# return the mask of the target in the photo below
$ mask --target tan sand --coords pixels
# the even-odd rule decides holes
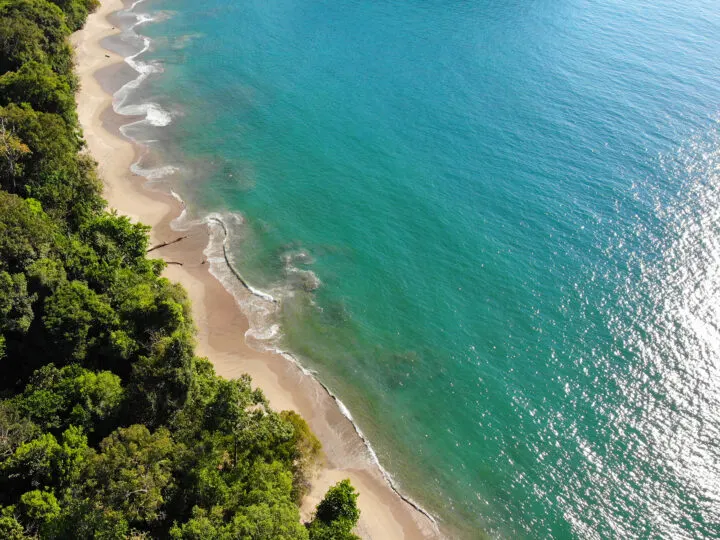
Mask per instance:
[[[318,383],[280,355],[256,351],[248,346],[243,338],[249,324],[232,295],[211,275],[202,255],[209,237],[205,226],[197,226],[186,233],[188,238],[175,244],[153,251],[153,255],[183,265],[169,264],[165,273],[168,278],[182,284],[189,294],[198,331],[198,354],[209,357],[219,375],[232,378],[247,372],[264,392],[273,407],[278,410],[295,410],[305,418],[322,443],[326,458],[301,509],[302,517],[306,520],[329,486],[348,477],[360,493],[358,503],[362,514],[356,533],[367,539],[407,539],[440,537],[436,527],[427,517],[401,498],[390,486],[377,467],[368,458],[368,451],[352,425],[341,413],[336,403]],[[95,14],[90,15],[84,28],[73,35],[72,41],[76,49],[77,71],[81,85],[77,98],[79,119],[90,151],[97,161],[105,186],[104,194],[110,207],[127,216],[151,226],[151,242],[155,244],[177,238],[180,234],[170,229],[170,222],[181,210],[178,202],[168,195],[143,189],[144,179],[131,173],[130,168],[140,150],[118,132],[122,120],[111,108],[112,98],[105,90],[113,86],[103,77],[120,69],[121,57],[103,48],[100,43],[104,38],[119,33],[107,19],[108,15],[125,7],[120,0],[102,0],[102,5]]]

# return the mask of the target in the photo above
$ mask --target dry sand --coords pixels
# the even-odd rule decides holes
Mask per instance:
[[[325,462],[318,469],[311,493],[307,496],[300,512],[306,520],[329,486],[348,477],[360,493],[361,518],[356,532],[366,539],[410,539],[439,537],[435,524],[394,491],[382,475],[380,469],[368,459],[368,451],[349,420],[342,415],[336,403],[316,381],[280,355],[256,351],[248,346],[242,337],[248,329],[248,322],[232,295],[211,275],[202,255],[209,237],[206,226],[196,226],[188,232],[188,239],[152,252],[154,256],[181,264],[168,265],[164,276],[185,286],[192,302],[194,319],[198,328],[198,354],[209,358],[219,375],[229,379],[248,372],[276,410],[295,410],[304,417],[323,444]],[[151,226],[151,244],[176,239],[180,234],[170,229],[170,221],[181,212],[180,203],[168,195],[143,189],[145,179],[131,173],[130,167],[141,150],[121,135],[117,128],[128,120],[113,112],[110,92],[132,76],[122,57],[104,48],[100,41],[119,32],[107,19],[110,14],[125,7],[121,0],[104,0],[96,13],[90,15],[84,28],[73,35],[80,87],[77,99],[79,117],[90,152],[98,162],[105,187],[104,195],[112,209]]]

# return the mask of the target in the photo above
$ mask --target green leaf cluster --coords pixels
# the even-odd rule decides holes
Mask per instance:
[[[356,503],[358,495],[349,480],[345,479],[329,489],[325,497],[319,504],[314,518],[308,525],[309,536],[310,540],[356,540],[360,539],[351,532],[359,518],[360,513]]]
[[[85,152],[73,98],[77,86],[68,34],[81,26],[97,0],[0,0],[0,538],[220,538],[275,539],[350,538],[359,514],[354,490],[346,481],[331,489],[311,523],[302,525],[297,506],[308,489],[315,464],[321,456],[320,444],[303,419],[293,412],[276,413],[246,375],[231,381],[216,376],[210,363],[194,354],[194,325],[184,289],[162,277],[163,261],[147,259],[148,228],[105,210],[94,162]]]

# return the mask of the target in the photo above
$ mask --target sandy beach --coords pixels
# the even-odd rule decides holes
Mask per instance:
[[[370,459],[368,450],[351,423],[342,413],[334,400],[319,383],[281,355],[257,351],[248,346],[243,338],[248,328],[248,322],[234,298],[211,274],[203,252],[209,239],[207,225],[198,225],[183,233],[172,230],[170,223],[182,210],[180,203],[168,194],[144,189],[145,178],[132,174],[130,167],[142,150],[120,134],[119,127],[129,121],[113,112],[111,91],[134,76],[122,57],[104,48],[101,41],[120,32],[107,18],[112,13],[125,7],[120,0],[103,0],[99,9],[89,17],[84,28],[72,36],[81,88],[77,96],[78,113],[89,151],[97,161],[105,187],[104,195],[112,209],[151,226],[151,244],[155,245],[187,235],[184,240],[153,251],[152,255],[172,262],[165,271],[165,277],[184,285],[192,302],[194,319],[197,327],[197,354],[209,358],[220,376],[232,378],[248,372],[276,410],[295,410],[304,417],[323,444],[325,460],[318,470],[311,493],[306,497],[300,512],[306,520],[329,486],[344,478],[349,478],[360,493],[358,501],[362,513],[356,533],[367,539],[399,539],[432,538],[440,536],[432,521],[397,494]]]

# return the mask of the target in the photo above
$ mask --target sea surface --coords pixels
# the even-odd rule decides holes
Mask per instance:
[[[149,0],[134,6],[134,28],[124,32],[128,60],[142,75],[115,95],[115,109],[148,116],[123,130],[149,146],[150,154],[135,167],[155,182],[165,182],[188,203],[184,220],[210,219],[221,243],[218,220],[225,222],[228,258],[258,296],[246,306],[253,325],[247,339],[256,346],[289,351],[340,398],[400,489],[430,512],[452,538],[720,538],[720,4],[715,0],[202,0]],[[212,271],[234,280],[216,259]]]

